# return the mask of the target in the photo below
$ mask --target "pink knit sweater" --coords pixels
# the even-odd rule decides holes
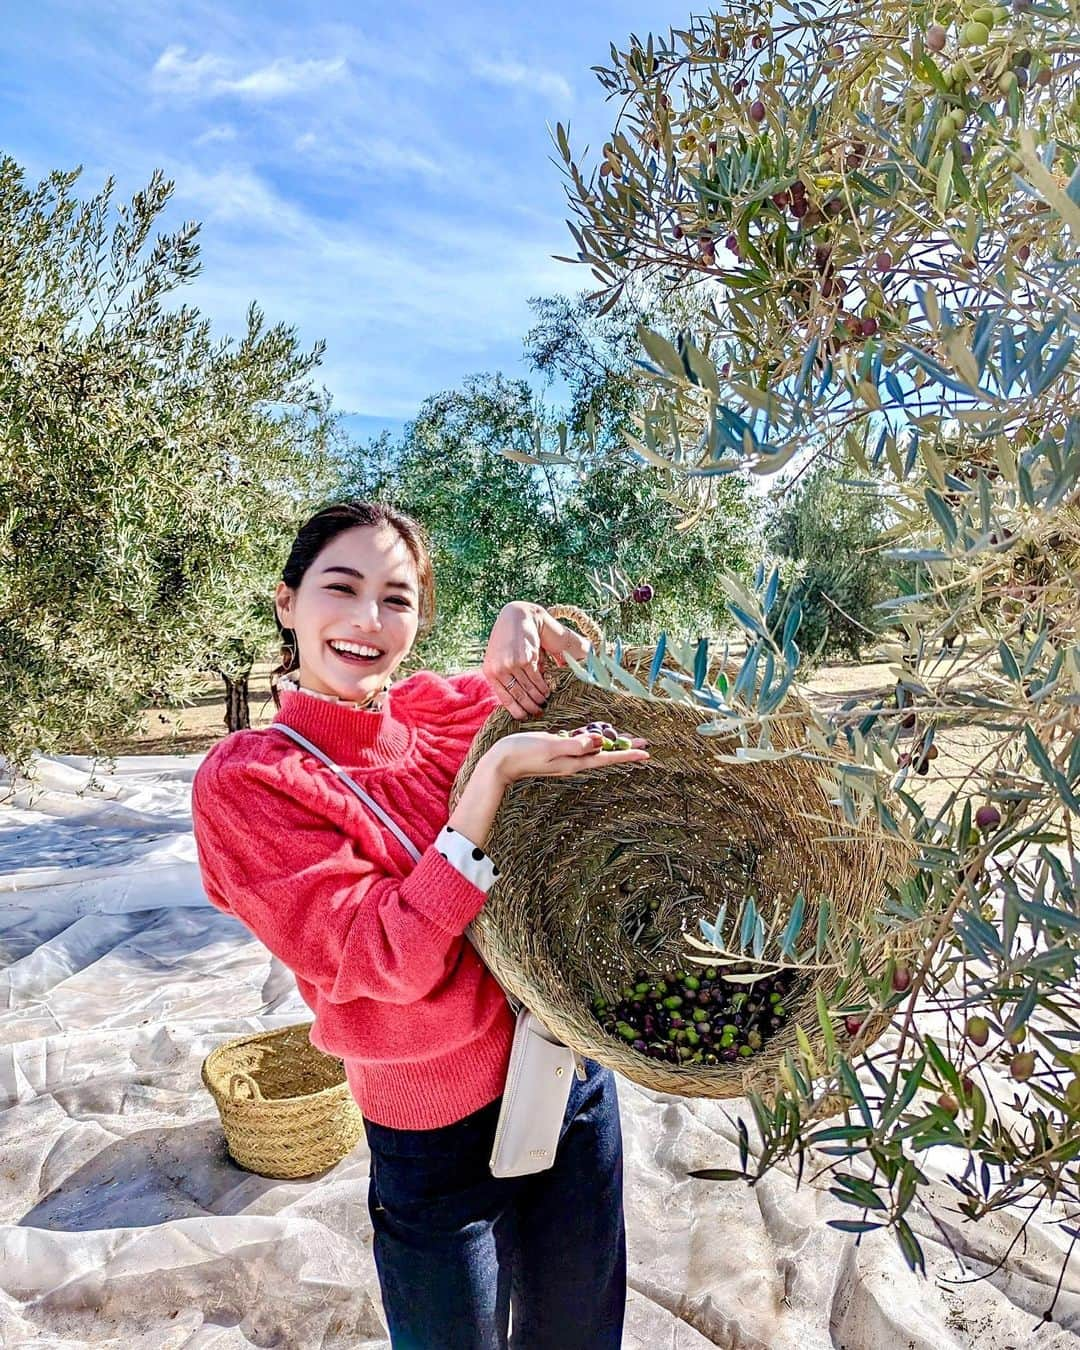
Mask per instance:
[[[484,904],[485,895],[431,846],[449,816],[449,789],[479,727],[496,704],[486,680],[477,672],[447,678],[422,671],[393,686],[380,711],[370,712],[296,692],[283,693],[279,720],[295,728],[344,768],[391,815],[423,855],[415,865],[399,842],[327,767],[281,732],[247,730],[231,734],[210,750],[194,776],[192,799],[194,830],[204,887],[211,904],[233,915],[294,972],[300,994],[315,1014],[312,1042],[346,1061],[351,1089],[366,1117],[393,1128],[428,1129],[452,1123],[497,1098],[503,1088],[514,1024],[505,997],[462,933]]]

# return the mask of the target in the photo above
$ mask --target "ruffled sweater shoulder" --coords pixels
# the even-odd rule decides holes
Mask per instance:
[[[354,1064],[349,1081],[362,1108],[377,1122],[403,1128],[429,1128],[460,1118],[499,1095],[512,1028],[504,997],[463,936],[486,896],[433,846],[447,820],[452,785],[480,726],[497,704],[485,677],[475,671],[447,677],[423,670],[392,686],[380,711],[369,711],[296,692],[283,694],[279,716],[349,773],[398,824],[421,854],[418,863],[368,808],[317,757],[280,732],[269,729],[234,732],[208,753],[194,777],[192,799],[194,831],[204,886],[210,902],[234,915],[294,972],[301,995],[317,1014],[311,1040]]]

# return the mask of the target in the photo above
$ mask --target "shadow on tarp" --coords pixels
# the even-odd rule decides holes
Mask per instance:
[[[304,1187],[316,1177],[290,1183],[262,1177],[241,1168],[229,1157],[218,1120],[198,1120],[172,1129],[149,1129],[134,1133],[103,1149],[18,1220],[18,1226],[70,1232],[153,1226],[196,1217],[232,1215],[247,1212],[266,1191],[279,1187]]]
[[[46,900],[38,910],[6,908],[0,918],[0,960],[5,968],[0,971],[0,987],[11,980],[16,960],[46,966],[54,978],[46,980],[40,992],[52,994],[58,986],[110,957],[131,968],[145,968],[158,971],[181,969],[203,949],[221,945],[223,962],[226,952],[242,948],[253,941],[250,934],[235,917],[216,910],[207,903],[183,908],[132,908],[124,910],[71,913],[71,907],[52,910]]]
[[[178,815],[158,818],[151,823],[123,824],[89,821],[77,818],[49,820],[47,828],[34,823],[4,829],[0,834],[0,873],[21,873],[31,870],[70,866],[113,868],[127,864],[138,866],[156,841],[191,833],[190,815]]]

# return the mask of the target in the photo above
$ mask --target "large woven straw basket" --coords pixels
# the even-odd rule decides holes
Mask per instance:
[[[819,779],[820,767],[802,758],[728,764],[716,758],[731,741],[698,733],[703,714],[673,701],[648,701],[581,682],[566,668],[545,671],[552,692],[543,714],[523,726],[500,707],[483,725],[456,780],[451,800],[455,803],[479,757],[502,736],[520,731],[570,729],[596,719],[648,740],[651,758],[647,765],[619,765],[569,777],[527,779],[514,784],[504,798],[488,844],[501,872],[469,934],[495,977],[569,1046],[648,1088],[690,1096],[742,1096],[750,1082],[767,1092],[784,1053],[797,1047],[796,1025],[800,1023],[816,1050],[822,1042],[815,1004],[816,987],[829,996],[838,981],[820,972],[806,974],[785,997],[788,1020],[750,1060],[707,1066],[647,1058],[601,1028],[590,1009],[595,995],[611,1000],[637,970],[691,969],[686,934],[700,937],[699,920],[713,920],[725,900],[730,924],[749,885],[754,886],[762,912],[788,907],[801,890],[809,903],[828,895],[837,922],[861,922],[882,908],[887,881],[899,881],[909,859],[906,848],[868,828],[842,827]],[[798,723],[808,716],[807,704],[796,695],[773,727],[774,748],[801,744]],[[884,932],[880,940],[864,939],[863,956],[871,971],[884,971],[897,946]],[[599,647],[603,636],[588,615],[571,606],[551,608]],[[644,680],[653,651],[641,647],[623,653],[623,664]],[[859,1040],[869,1045],[890,1022],[884,1014],[866,1019]]]
[[[315,1048],[310,1041],[310,1021],[231,1040],[214,1049],[202,1064],[202,1080],[217,1104],[230,1156],[244,1169],[272,1178],[300,1178],[320,1173],[340,1161],[355,1147],[362,1133],[362,1117],[346,1082],[342,1061]]]

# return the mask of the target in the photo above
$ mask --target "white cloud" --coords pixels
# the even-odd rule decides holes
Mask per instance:
[[[236,128],[230,124],[219,124],[211,127],[194,139],[194,144],[201,145],[234,141],[237,136]]]
[[[404,418],[414,415],[423,396],[456,382],[472,371],[502,367],[515,375],[521,338],[531,322],[525,296],[569,287],[578,280],[550,257],[558,240],[530,231],[508,231],[499,225],[442,221],[437,234],[407,211],[389,218],[381,230],[358,229],[356,224],[321,218],[286,199],[247,166],[205,175],[188,166],[172,165],[179,206],[214,224],[203,234],[204,270],[187,295],[226,333],[239,333],[248,302],[258,298],[272,322],[283,318],[296,325],[305,344],[323,336],[329,343],[321,378],[334,391],[336,406]]]
[[[209,99],[228,95],[255,100],[269,100],[317,90],[347,78],[348,70],[345,59],[298,61],[280,58],[250,70],[241,70],[236,62],[223,56],[208,53],[198,56],[189,56],[186,47],[176,45],[165,48],[151,71],[151,86],[161,93],[196,99]]]
[[[209,175],[187,166],[173,169],[177,201],[196,207],[201,218],[208,220],[236,222],[266,230],[272,234],[295,237],[308,231],[308,223],[302,212],[278,194],[248,167],[226,168]]]
[[[328,119],[320,127],[319,132],[307,131],[295,137],[292,148],[309,162],[324,167],[342,166],[381,178],[403,175],[419,175],[431,180],[443,180],[452,175],[452,165],[458,161],[441,162],[423,151],[399,138],[376,134],[359,134],[349,138],[343,127]]]
[[[522,88],[563,103],[572,102],[572,90],[567,80],[556,72],[531,68],[518,61],[489,61],[480,59],[473,63],[473,72],[481,78],[498,85]]]

